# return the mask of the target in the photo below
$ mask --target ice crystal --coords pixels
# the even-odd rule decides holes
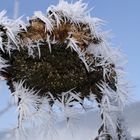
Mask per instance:
[[[21,125],[23,121],[27,119],[33,115],[33,111],[34,113],[37,109],[37,103],[39,103],[39,97],[35,94],[37,94],[33,89],[29,89],[27,88],[23,85],[24,83],[24,81],[19,81],[21,82],[15,83],[14,84],[15,93],[14,91],[12,94],[13,95],[15,99],[15,103],[18,105],[19,117],[19,125]]]
[[[0,32],[0,49],[4,52],[3,44],[3,40],[1,36],[2,34],[2,32]]]
[[[85,66],[88,72],[89,70],[89,66],[85,57],[85,52],[81,51],[80,47],[78,45],[78,41],[76,41],[76,39],[72,37],[73,38],[68,37],[69,42],[67,46],[68,49],[70,47],[72,51],[73,49],[76,53],[77,51],[77,55],[78,54],[80,59],[81,59]]]
[[[28,55],[34,58],[38,56],[40,58],[41,57],[41,53],[40,48],[43,43],[42,44],[42,40],[35,41],[33,42],[32,40],[28,39],[27,43],[23,45],[22,44],[23,49],[26,44],[28,46],[27,50],[28,48]]]
[[[83,18],[84,17],[87,15],[87,10],[88,12],[87,8],[87,4],[83,3],[82,2],[81,0],[76,2],[77,3],[73,3],[69,4],[67,1],[61,0],[57,6],[52,6],[48,8],[48,11],[56,11],[60,14],[58,15],[61,15],[65,17],[71,21],[77,23],[79,23]]]
[[[0,71],[6,71],[3,69],[9,66],[7,63],[9,61],[7,61],[0,56]]]
[[[38,18],[45,23],[47,31],[51,32],[53,29],[53,24],[50,18],[46,16],[40,11],[36,11],[34,14],[36,19],[37,18]]]
[[[3,47],[1,45],[2,45],[5,43],[1,41],[3,41],[1,35],[2,34],[6,34],[6,35],[8,38],[8,44],[5,44],[7,46],[12,43],[14,43],[14,46],[15,44],[18,50],[19,50],[18,40],[17,39],[17,35],[21,30],[22,29],[26,31],[26,27],[25,23],[20,19],[22,18],[19,18],[16,20],[9,19],[6,15],[5,17],[6,11],[2,11],[1,13],[0,11],[0,25],[3,30],[5,30],[5,33],[4,32],[0,32],[0,48],[3,50]]]

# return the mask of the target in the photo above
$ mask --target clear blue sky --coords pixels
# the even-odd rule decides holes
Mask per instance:
[[[128,63],[126,67],[126,71],[127,73],[126,78],[130,81],[130,85],[133,87],[131,91],[135,98],[135,100],[139,100],[140,102],[140,0],[82,0],[85,2],[89,3],[89,8],[94,7],[93,12],[92,10],[92,15],[107,21],[106,26],[105,24],[103,28],[106,30],[112,30],[112,32],[114,36],[111,42],[117,46],[121,46],[123,52],[127,55]],[[49,5],[58,3],[58,0],[18,0],[20,1],[19,16],[24,15],[25,17],[30,16],[32,16],[33,12],[37,10],[40,10],[44,12],[46,11],[46,9]],[[13,10],[14,0],[0,0],[0,11],[4,9],[7,10],[7,14],[9,17],[13,17]],[[7,92],[7,89],[3,88],[3,92]],[[1,102],[0,105],[1,107]],[[0,123],[1,125],[1,120]]]

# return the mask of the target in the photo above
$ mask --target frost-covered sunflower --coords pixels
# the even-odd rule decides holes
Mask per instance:
[[[100,26],[103,21],[95,17],[91,17],[86,4],[79,1],[73,4],[70,4],[63,0],[56,6],[50,6],[47,11],[47,15],[39,11],[38,10],[26,25],[20,18],[16,20],[11,20],[5,17],[5,11],[0,12],[0,75],[6,80],[9,87],[17,102],[19,110],[19,123],[26,119],[30,118],[42,109],[42,106],[49,106],[46,112],[50,114],[54,105],[56,105],[60,108],[66,111],[68,120],[71,116],[71,114],[63,108],[72,108],[78,103],[84,108],[83,102],[85,98],[92,99],[94,97],[98,103],[102,114],[103,124],[99,132],[99,137],[104,137],[104,134],[108,139],[109,137],[116,138],[126,135],[122,131],[122,127],[118,122],[118,112],[121,112],[121,107],[125,99],[125,95],[127,91],[124,92],[125,83],[121,83],[122,75],[122,70],[119,64],[120,58],[120,53],[115,49],[110,47],[110,45],[107,41],[106,37],[106,33],[101,31]],[[112,132],[112,126],[117,133]]]

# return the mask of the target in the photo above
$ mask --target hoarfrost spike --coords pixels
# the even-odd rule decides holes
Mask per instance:
[[[36,11],[34,14],[36,18],[38,18],[44,22],[46,26],[47,31],[52,32],[53,28],[54,28],[52,23],[51,19],[46,16],[40,11]]]

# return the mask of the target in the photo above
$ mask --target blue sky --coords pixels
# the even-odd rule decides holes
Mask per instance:
[[[140,73],[139,75],[140,69],[140,17],[140,7],[139,9],[140,4],[140,0],[82,0],[85,2],[89,3],[89,8],[95,7],[94,8],[92,12],[92,15],[107,21],[105,25],[103,27],[104,30],[111,30],[113,35],[113,37],[111,41],[116,47],[121,47],[122,51],[126,54],[128,60],[128,64],[126,66],[126,70],[127,74],[126,77],[130,83],[130,87],[132,85],[131,94],[134,95],[134,100],[139,100],[140,102]],[[19,0],[20,2],[19,14],[20,16],[24,15],[24,17],[31,16],[32,16],[33,12],[37,10],[40,10],[44,12],[46,11],[46,8],[52,4],[57,4],[59,0]],[[13,16],[13,12],[14,0],[0,0],[0,11],[4,9],[7,10],[7,15],[12,18]],[[6,89],[5,85],[2,85],[2,87],[1,92],[5,92],[8,93],[7,89]],[[0,96],[3,96],[3,102],[4,102],[4,98],[8,94],[2,95]],[[4,103],[0,103],[1,107]],[[15,113],[13,112],[11,111],[11,113]],[[72,0],[67,0],[70,1]],[[0,123],[1,125],[1,120]]]

